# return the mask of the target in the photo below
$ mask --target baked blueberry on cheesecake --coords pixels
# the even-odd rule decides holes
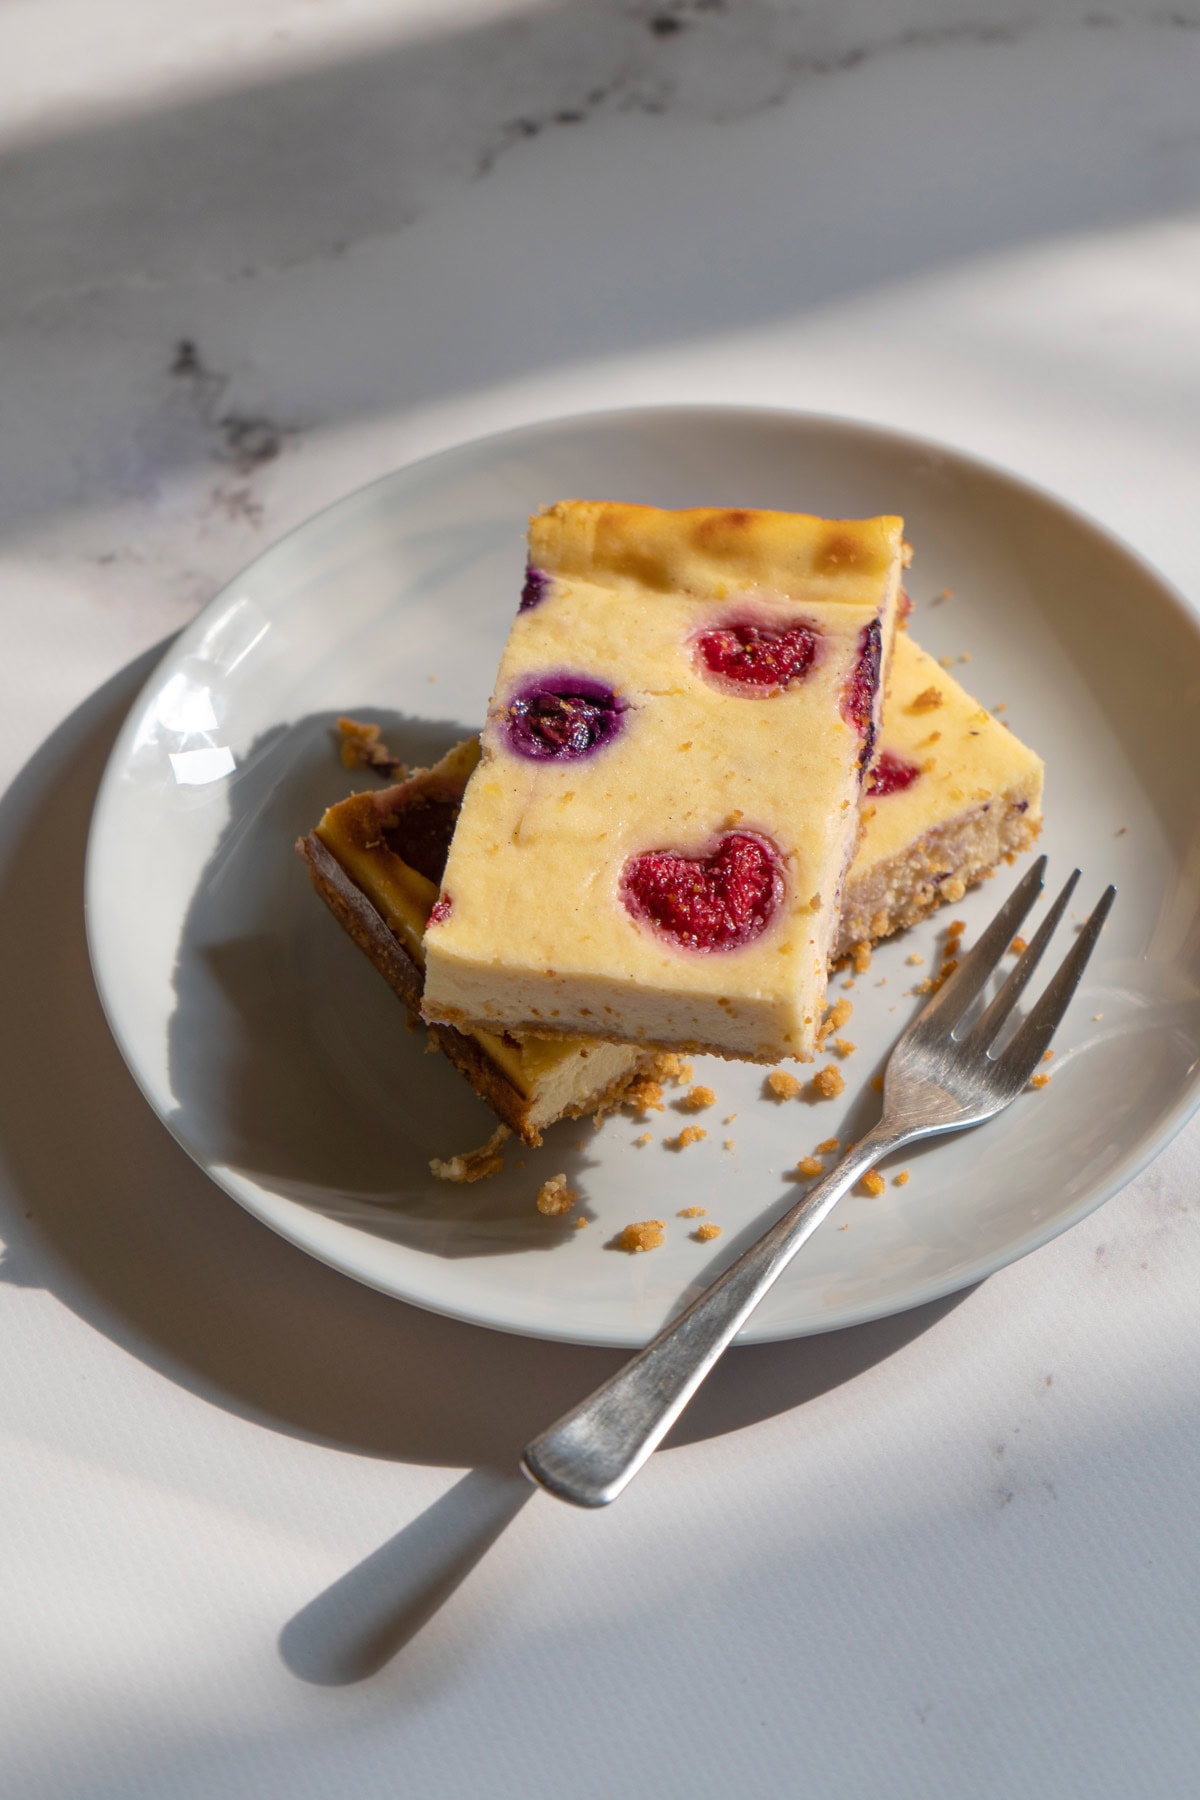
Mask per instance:
[[[603,503],[561,502],[531,521],[529,568],[483,733],[481,761],[468,783],[425,940],[424,1018],[439,1027],[701,1050],[759,1060],[812,1057],[846,870],[857,844],[860,791],[875,744],[905,554],[901,520],[830,521],[799,514],[703,509],[681,512]]]

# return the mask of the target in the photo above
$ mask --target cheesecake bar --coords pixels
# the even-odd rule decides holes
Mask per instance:
[[[839,959],[913,924],[942,902],[953,902],[1001,861],[1030,848],[1041,829],[1043,761],[965,691],[938,662],[901,631],[894,645],[876,760],[868,776],[862,809],[863,831],[846,890],[835,955]]]
[[[296,844],[315,888],[343,927],[398,994],[415,1021],[419,1012],[424,978],[423,942],[467,781],[480,759],[478,738],[460,744],[431,769],[417,771],[405,781],[376,792],[359,793],[328,809],[317,828]],[[531,1039],[522,1042],[507,1034],[432,1025],[429,1035],[505,1124],[527,1144],[537,1146],[546,1127],[560,1117],[603,1112],[621,1103],[634,1081],[648,1073],[653,1058],[633,1047],[587,1041]]]
[[[469,782],[427,935],[423,1017],[434,1024],[700,1051],[764,1061],[813,1056],[845,872],[857,841],[860,786],[873,752],[906,552],[900,518],[834,522],[800,514],[702,508],[683,512],[576,500],[551,507],[531,521],[527,576],[484,728],[480,764]]]
[[[943,901],[953,903],[1001,859],[1030,848],[1041,826],[1041,760],[967,694],[903,632],[897,636],[870,797],[864,806],[860,843],[847,881],[837,947],[839,958],[915,922]],[[466,782],[479,762],[479,741],[474,738],[456,747],[435,766],[383,791],[355,795],[327,809],[319,826],[298,844],[317,892],[416,1017],[423,983],[425,925],[437,897]],[[537,1145],[544,1130],[559,1117],[599,1113],[620,1104],[656,1071],[653,1058],[629,1046],[459,1030],[445,1025],[429,1027],[432,1037],[502,1120],[528,1144]],[[964,735],[969,756],[989,797],[968,797],[961,778]],[[957,734],[946,726],[953,716],[961,721]],[[942,697],[934,708],[931,689]]]

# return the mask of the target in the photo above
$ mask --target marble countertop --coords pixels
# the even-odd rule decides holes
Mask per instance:
[[[89,979],[79,908],[84,832],[106,749],[157,649],[249,558],[319,506],[409,458],[514,423],[601,406],[677,400],[767,403],[866,418],[945,440],[1029,476],[1103,521],[1200,601],[1200,5],[853,0],[842,8],[777,0],[276,0],[187,8],[140,0],[10,0],[0,11],[0,549],[9,687],[0,723],[0,990],[6,998],[0,1158],[4,1597],[0,1728],[8,1779],[24,1800],[430,1795],[985,1796],[1191,1796],[1200,1744],[1195,1499],[1200,1472],[1195,1124],[1117,1198],[1062,1238],[950,1305],[824,1339],[737,1352],[718,1376],[699,1424],[606,1514],[573,1514],[513,1482],[511,1449],[614,1365],[609,1353],[495,1338],[364,1291],[267,1234],[195,1171],[142,1104],[107,1035]]]

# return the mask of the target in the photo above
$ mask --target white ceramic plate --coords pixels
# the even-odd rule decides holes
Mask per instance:
[[[564,1124],[496,1180],[461,1189],[432,1181],[428,1159],[483,1142],[494,1121],[443,1058],[427,1056],[389,990],[314,898],[291,844],[354,785],[330,744],[336,713],[378,718],[399,754],[423,762],[479,725],[519,590],[526,514],[561,495],[809,510],[837,517],[903,512],[917,556],[911,573],[915,636],[937,656],[971,651],[968,685],[1046,756],[1050,883],[1081,864],[1080,915],[1111,879],[1119,901],[1060,1037],[1052,1083],[979,1130],[908,1153],[909,1185],[843,1203],[752,1319],[743,1340],[763,1341],[859,1323],[973,1283],[1064,1230],[1116,1190],[1167,1141],[1196,1102],[1200,1011],[1198,816],[1200,633],[1186,606],[1143,563],[1080,516],[1011,477],[920,440],[836,420],[739,410],[653,409],[549,423],[448,452],[350,495],[267,552],[208,606],[160,664],[120,734],[97,801],[87,872],[88,931],[97,981],[115,1035],[150,1104],[215,1181],[267,1225],[332,1266],[398,1298],[492,1327],[584,1343],[639,1344],[797,1193],[782,1174],[824,1137],[858,1135],[879,1104],[868,1083],[914,1005],[909,952],[936,955],[938,921],[884,948],[856,986],[846,1093],[839,1102],[773,1104],[761,1098],[762,1070],[719,1063],[697,1065],[720,1097],[704,1143],[673,1154],[659,1140],[681,1127],[675,1111],[652,1119],[653,1144],[636,1147],[643,1123]],[[592,1225],[580,1232],[535,1212],[539,1181],[563,1168],[582,1190]],[[633,1258],[604,1247],[623,1223],[648,1216],[669,1221],[665,1247]],[[954,909],[975,931],[1008,889],[1007,872]],[[676,1212],[703,1203],[724,1235],[702,1247]]]

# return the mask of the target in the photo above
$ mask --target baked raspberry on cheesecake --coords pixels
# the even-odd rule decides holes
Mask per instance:
[[[844,875],[857,841],[860,790],[874,747],[906,553],[900,518],[832,522],[801,514],[709,509],[680,512],[596,502],[560,502],[531,521],[528,572],[482,736],[482,761],[468,784],[427,935],[423,1016],[433,1025],[693,1050],[764,1061],[813,1056]]]

